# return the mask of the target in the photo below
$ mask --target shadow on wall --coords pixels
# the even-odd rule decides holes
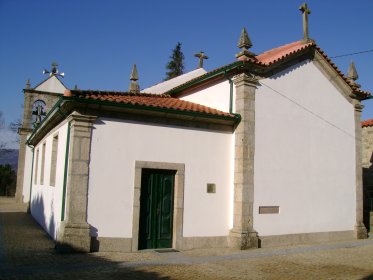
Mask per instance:
[[[280,70],[279,72],[274,74],[273,76],[269,77],[269,79],[271,79],[275,80],[283,77],[300,68],[310,62],[309,60],[305,60],[305,61],[300,62],[294,61],[296,62],[292,62],[292,65],[285,69]]]
[[[32,199],[30,205],[31,214],[39,224],[49,235],[51,238],[55,239],[57,235],[56,231],[56,227],[54,215],[53,203],[47,207],[51,207],[50,208],[50,213],[52,214],[48,217],[47,218],[46,211],[46,206],[44,202],[43,195],[42,197],[39,193],[36,198]]]
[[[50,239],[35,221],[26,213],[18,212],[0,213],[0,255],[1,259],[0,274],[0,279],[52,279],[56,278],[71,279],[88,279],[92,280],[99,279],[163,279],[172,279],[167,276],[163,276],[156,272],[148,271],[140,267],[132,267],[127,264],[129,259],[123,254],[120,260],[115,260],[113,256],[108,255],[88,254],[59,254],[54,249],[54,241]],[[7,254],[1,254],[1,252],[10,252]]]
[[[370,161],[371,165],[367,168],[363,168],[363,199],[364,219],[364,223],[368,231],[372,233],[373,229],[373,163],[373,152],[370,159]]]

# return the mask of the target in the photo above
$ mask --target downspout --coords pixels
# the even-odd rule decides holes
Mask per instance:
[[[227,75],[226,71],[224,71],[224,76],[229,82],[230,87],[230,91],[229,108],[229,113],[232,114],[233,114],[233,82]]]
[[[30,185],[30,189],[29,200],[27,208],[27,213],[30,213],[31,215],[31,203],[32,191],[33,179],[33,175],[34,159],[34,147],[33,147],[29,145],[26,145],[32,149],[32,159],[31,174]]]
[[[62,199],[61,216],[61,221],[64,221],[65,215],[65,204],[66,190],[67,180],[68,164],[69,154],[70,136],[71,124],[69,121],[68,125],[67,136],[66,144],[65,159],[64,170],[63,189]]]

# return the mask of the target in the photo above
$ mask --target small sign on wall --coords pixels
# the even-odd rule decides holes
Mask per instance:
[[[207,193],[216,193],[216,184],[210,183],[208,183],[207,186]]]
[[[259,214],[279,214],[279,206],[259,206]]]

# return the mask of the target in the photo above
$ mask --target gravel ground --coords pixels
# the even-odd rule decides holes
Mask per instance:
[[[16,205],[12,199],[0,197],[0,279],[114,279],[201,279],[205,280],[214,279],[275,279],[373,279],[373,239],[295,246],[249,250],[243,251],[228,249],[215,249],[195,250],[172,253],[159,253],[149,250],[137,253],[105,253],[101,252],[86,254],[57,254],[54,249],[54,243],[25,210],[24,206]]]

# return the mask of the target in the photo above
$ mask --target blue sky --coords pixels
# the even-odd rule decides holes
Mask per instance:
[[[177,1],[165,0],[159,1],[67,0],[63,1],[37,0],[0,0],[0,91],[1,97],[0,108],[7,122],[21,118],[23,98],[22,90],[29,77],[33,87],[47,77],[41,73],[44,68],[49,69],[52,61],[58,61],[60,71],[66,74],[63,80],[65,85],[72,88],[76,83],[80,89],[127,90],[132,63],[137,63],[140,78],[139,85],[144,88],[160,81],[165,77],[165,66],[177,42],[181,41],[187,71],[195,69],[199,61],[192,55],[202,50],[209,56],[204,68],[210,70],[234,61],[238,50],[236,46],[242,27],[246,27],[254,46],[251,50],[258,54],[269,49],[298,40],[302,38],[302,28],[301,13],[297,10],[303,1],[290,0],[282,1],[275,0],[261,1]],[[312,12],[310,16],[310,35],[330,57],[350,53],[373,49],[372,17],[373,1],[369,0],[353,1],[320,1],[312,0],[307,2]],[[343,72],[347,71],[349,63],[354,60],[360,77],[358,81],[364,90],[373,91],[373,52],[363,54],[332,59]],[[373,118],[373,100],[365,102],[364,119]]]

